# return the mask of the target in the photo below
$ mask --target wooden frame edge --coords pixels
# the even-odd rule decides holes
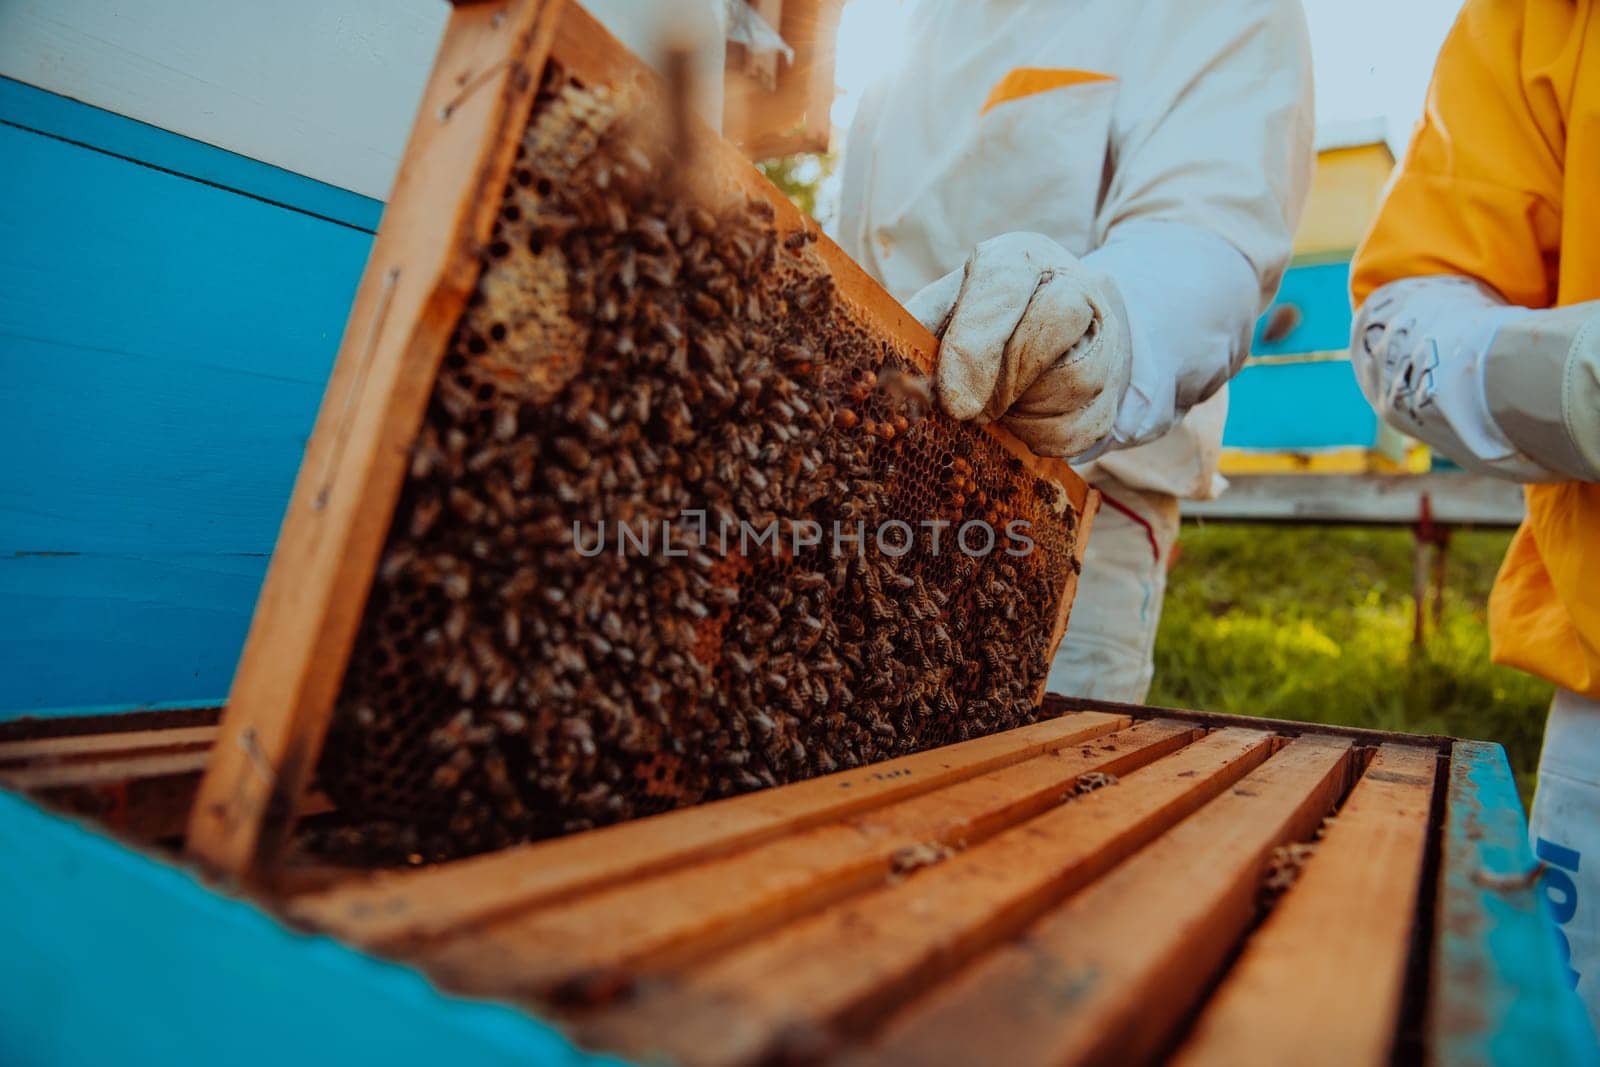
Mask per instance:
[[[438,363],[476,280],[479,249],[489,236],[517,141],[503,132],[525,124],[565,0],[511,0],[453,7],[295,484],[222,720],[222,731],[190,817],[187,854],[217,874],[247,881],[258,874],[283,844],[313,770],[403,478],[407,449],[424,412]],[[442,206],[452,214],[443,226],[434,215]]]

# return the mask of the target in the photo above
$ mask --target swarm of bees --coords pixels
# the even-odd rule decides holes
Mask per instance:
[[[1034,478],[987,434],[935,412],[925,375],[870,332],[838,294],[807,230],[781,234],[769,203],[742,197],[732,206],[676,188],[642,103],[548,71],[508,183],[478,284],[441,364],[347,670],[318,774],[343,819],[320,845],[377,859],[439,859],[580,829],[850,767],[1033,721],[1056,609],[1073,564],[1074,516],[1059,488]],[[956,524],[1030,522],[1031,555],[970,555],[953,545]],[[908,551],[882,551],[872,532],[891,519],[917,529]],[[642,531],[651,551],[616,551],[620,530]],[[753,550],[739,538],[745,527],[779,533]],[[935,548],[924,521],[953,523]],[[826,532],[818,545],[795,535],[812,524]]]

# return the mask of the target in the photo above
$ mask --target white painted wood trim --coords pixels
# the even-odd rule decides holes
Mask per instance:
[[[386,198],[450,8],[440,0],[132,0],[3,0],[0,4],[0,74],[380,200]]]
[[[386,200],[450,7],[440,0],[0,0],[0,76],[5,76],[379,200]],[[691,35],[699,77],[699,110],[715,123],[721,116],[724,0],[583,0],[604,24],[647,59],[660,35]]]

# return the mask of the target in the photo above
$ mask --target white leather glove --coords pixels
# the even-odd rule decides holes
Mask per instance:
[[[980,243],[962,267],[922,289],[906,305],[911,314],[940,339],[936,378],[941,405],[954,418],[987,422],[998,419],[1039,455],[1076,458],[1109,435],[1131,376],[1132,346],[1121,298],[1111,277],[1088,267],[1057,243],[1037,233],[1015,232]]]

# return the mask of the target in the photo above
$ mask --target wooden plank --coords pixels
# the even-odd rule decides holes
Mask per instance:
[[[188,844],[191,856],[220,873],[247,878],[282,847],[300,795],[314,768],[404,471],[407,446],[416,433],[443,350],[477,276],[477,248],[489,235],[520,128],[524,127],[561,3],[513,0],[505,5],[470,5],[453,9],[299,474],[230,694],[215,759],[204,778],[191,821]]]
[[[723,955],[656,986],[642,987],[635,1003],[596,1015],[580,1025],[580,1033],[593,1045],[640,1055],[660,1054],[698,1064],[732,1064],[786,1056],[795,1041],[805,1045],[831,1030],[857,1033],[956,968],[1021,929],[1066,896],[1087,885],[1265,761],[1274,743],[1267,733],[1232,728],[1215,733],[1147,767],[932,866],[913,872],[903,883],[876,890]]]
[[[55,708],[44,714],[26,716],[0,721],[0,743],[86,735],[173,729],[215,725],[220,719],[221,707],[214,704],[183,702],[141,705],[130,711],[130,705]]]
[[[1562,934],[1553,935],[1549,902],[1577,900],[1570,878],[1577,869],[1577,855],[1541,840],[1532,854],[1515,781],[1500,745],[1457,741],[1451,759],[1444,815],[1426,1019],[1427,1056],[1430,1063],[1459,1065],[1524,1063],[1541,1065],[1600,1063],[1600,1048],[1581,1002],[1572,992],[1573,979]],[[1547,864],[1543,878],[1529,876],[1539,871],[1537,859]]]
[[[1102,495],[1097,489],[1088,488],[1078,511],[1078,524],[1072,551],[1074,566],[1067,578],[1058,608],[1053,638],[1049,648],[1049,658],[1052,663],[1068,627],[1088,545],[1101,503]],[[1048,669],[1038,683],[1036,700],[1042,704],[1048,694],[1049,674]]]
[[[765,159],[798,152],[822,152],[828,149],[831,127],[830,111],[835,95],[834,73],[835,39],[843,4],[838,0],[786,0],[779,17],[772,25],[795,51],[793,63],[778,63],[775,88],[769,88],[757,74],[730,67],[724,80],[724,130],[731,141],[753,159]]]
[[[1375,747],[1395,741],[1397,736],[1403,736],[1405,744],[1414,747],[1424,747],[1446,756],[1455,742],[1448,736],[1415,734],[1397,735],[1391,731],[1284,719],[1253,715],[1246,716],[1159,706],[1128,704],[1105,700],[1074,697],[1051,693],[1042,702],[1043,709],[1050,714],[1089,710],[1113,714],[1126,714],[1137,720],[1157,718],[1189,722],[1207,729],[1219,729],[1241,725],[1267,730],[1284,739],[1306,736],[1323,736],[1349,739],[1358,746]]]
[[[1063,749],[929,793],[781,839],[734,856],[582,897],[565,905],[522,913],[466,931],[414,958],[453,988],[494,995],[546,996],[557,989],[684,964],[882,882],[901,868],[971,845],[1071,798],[1081,777],[1089,773],[1124,774],[1182,747],[1198,734],[1188,728],[1156,723],[1106,736],[1089,745]]]
[[[118,836],[141,842],[166,841],[183,835],[201,779],[201,768],[192,766],[169,773],[172,769],[156,762],[130,769],[134,776],[84,782],[71,780],[54,782],[27,792],[53,811],[91,820]],[[303,797],[297,814],[302,817],[327,813],[335,809],[328,797],[319,791],[312,791]],[[11,784],[0,776],[0,786]]]
[[[1186,503],[1184,514],[1209,521],[1389,524],[1411,525],[1417,523],[1425,497],[1435,523],[1483,526],[1515,526],[1526,512],[1520,487],[1502,479],[1455,472],[1432,472],[1425,474],[1273,474],[1229,476],[1229,490],[1215,500]]]
[[[166,715],[180,722],[195,719],[196,714],[153,713],[91,716],[108,730],[98,733],[65,733],[0,742],[0,787],[30,793],[55,811],[94,821],[121,836],[143,842],[163,841],[183,834],[217,728],[213,725],[181,725],[164,728],[114,729],[125,723],[149,723]],[[333,810],[325,795],[312,792],[302,803],[300,814],[307,815]],[[75,727],[69,719],[43,725]]]
[[[1177,1057],[1182,1064],[1380,1064],[1389,1062],[1397,1029],[1423,874],[1438,755],[1430,750],[1392,744],[1381,747],[1328,829],[1298,881],[1274,909],[1208,1005]]]
[[[1225,793],[1000,950],[901,1013],[872,1043],[872,1060],[890,1064],[964,1064],[990,1060],[1015,1065],[1143,1061],[1159,1050],[1198,1002],[1256,916],[1259,882],[1275,845],[1308,839],[1345,790],[1352,761],[1349,742],[1306,738],[1291,743]]]
[[[719,801],[549,841],[520,846],[424,870],[376,876],[372,882],[294,899],[288,909],[296,920],[362,944],[394,946],[433,937],[516,910],[542,906],[729,853],[918,794],[1110,733],[1129,724],[1126,716],[1088,713],[1063,716],[1030,726],[775,789]]]
[[[0,765],[45,760],[76,760],[114,753],[127,754],[211,746],[219,731],[215,725],[171,729],[97,734],[0,742]]]
[[[31,795],[52,810],[83,819],[92,820],[118,836],[145,843],[163,841],[182,836],[200,779],[200,772],[173,775],[142,777],[104,784],[42,790]]]
[[[732,52],[731,48],[724,80],[731,80],[739,74],[754,81],[756,90],[769,93],[776,89],[782,57],[776,53],[757,55],[744,48],[742,55]],[[784,0],[749,0],[748,5],[762,21],[776,33],[780,32]],[[732,131],[725,116],[723,130],[724,136],[737,144],[743,139]],[[792,4],[810,6],[807,0],[791,0]],[[824,144],[815,151],[827,151]]]
[[[159,132],[171,130],[259,161],[278,174],[266,189],[293,183],[328,182],[327,198],[356,199],[346,189],[382,201],[394,177],[400,150],[446,15],[443,3],[395,4],[385,0],[293,0],[229,12],[217,5],[193,7],[178,0],[155,0],[132,9],[102,2],[64,7],[44,2],[8,3],[0,47],[0,74],[125,114]]]
[[[120,756],[103,760],[32,766],[0,771],[0,786],[20,791],[30,791],[117,783],[135,779],[199,773],[206,768],[210,753],[209,748],[185,752]]]

